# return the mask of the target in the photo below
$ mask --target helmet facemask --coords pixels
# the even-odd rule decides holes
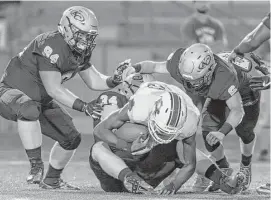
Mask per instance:
[[[212,81],[212,76],[215,68],[215,64],[213,64],[209,69],[207,73],[202,77],[199,78],[195,80],[189,80],[183,77],[182,77],[184,84],[184,86],[187,90],[192,91],[199,93],[203,92],[204,91],[208,88]]]
[[[178,131],[180,130],[175,127],[165,126],[162,129],[155,120],[154,113],[152,113],[149,118],[148,123],[148,129],[150,134],[154,140],[155,141],[160,144],[165,144],[169,143],[175,139],[178,135]]]
[[[68,41],[68,43],[72,50],[73,50],[78,54],[82,56],[86,56],[91,54],[91,53],[95,47],[96,46],[95,39],[97,36],[98,35],[97,30],[94,30],[90,32],[88,32],[81,30],[71,23],[68,17],[67,18],[67,19],[69,23],[68,27],[70,28],[71,34],[70,34],[71,36]]]

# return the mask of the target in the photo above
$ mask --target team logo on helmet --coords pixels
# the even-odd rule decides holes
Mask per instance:
[[[155,106],[154,110],[154,114],[156,115],[160,113],[160,110],[163,105],[163,102],[161,97],[156,103]]]
[[[80,21],[83,25],[85,21],[85,19],[83,15],[81,10],[75,10],[71,9],[70,12],[70,14],[75,18],[73,19]]]
[[[208,66],[209,66],[209,65],[211,61],[211,57],[212,56],[208,55],[202,60],[201,66],[200,64],[198,68],[201,69],[203,69]]]

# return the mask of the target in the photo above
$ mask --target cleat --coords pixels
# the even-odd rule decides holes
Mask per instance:
[[[135,173],[130,173],[126,175],[123,182],[124,186],[128,191],[128,192],[136,194],[152,194],[153,192],[153,187],[148,184],[141,178]]]
[[[44,180],[40,182],[39,187],[43,189],[47,189],[52,190],[56,189],[67,190],[80,190],[80,188],[71,185],[66,182],[65,182],[60,178],[59,178],[52,184],[48,184],[44,182]]]
[[[192,186],[192,191],[195,192],[203,192],[209,185],[211,181],[205,177],[201,175],[197,174],[196,179]]]
[[[219,190],[220,188],[221,187],[217,184],[213,182],[212,181],[207,190],[210,192],[214,192]],[[220,169],[225,175],[230,176],[232,175],[233,171],[233,169],[231,168],[220,168]]]
[[[42,161],[40,160],[30,160],[31,166],[31,168],[29,174],[26,179],[27,183],[30,184],[39,184],[43,178],[44,170],[44,165]]]
[[[244,191],[248,189],[251,183],[252,172],[251,167],[251,162],[248,166],[244,166],[241,162],[240,167],[240,172],[242,172],[245,176],[246,178],[243,190]]]
[[[245,185],[246,176],[242,172],[238,172],[236,175],[232,176],[228,176],[224,174],[221,178],[220,181],[220,189],[223,191],[228,194],[235,194],[239,193],[243,191],[244,183]]]
[[[268,183],[263,185],[262,185],[256,188],[257,193],[261,195],[270,195],[270,183]]]

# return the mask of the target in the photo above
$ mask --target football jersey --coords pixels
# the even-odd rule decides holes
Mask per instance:
[[[191,136],[196,133],[200,115],[199,111],[193,103],[190,97],[183,91],[179,88],[177,86],[171,85],[157,81],[149,82],[143,83],[137,91],[129,100],[129,106],[128,115],[131,122],[136,123],[142,124],[147,126],[149,117],[155,103],[165,91],[170,91],[180,95],[185,102],[184,104],[187,108],[187,117],[183,127],[180,132],[182,132],[177,139],[183,139]]]
[[[90,55],[83,60],[80,58],[75,57],[71,49],[65,41],[63,37],[59,32],[55,31],[56,32],[49,32],[39,35],[34,39],[25,47],[23,51],[13,58],[11,60],[5,70],[1,81],[10,87],[18,89],[22,91],[32,99],[39,102],[48,102],[51,98],[47,93],[44,87],[41,79],[39,75],[39,71],[56,71],[61,73],[62,77],[62,83],[70,79],[75,76],[78,71],[84,70],[91,66],[88,62]],[[44,58],[41,64],[38,60],[39,55]]]
[[[101,93],[97,99],[97,103],[101,104],[101,105],[103,109],[101,113],[101,118],[98,120],[94,120],[94,127],[102,120],[107,117],[113,112],[121,108],[128,102],[127,98],[123,95],[113,91],[108,91]]]
[[[199,93],[192,90],[188,91],[200,96],[217,100],[227,100],[238,91],[239,91],[243,101],[243,105],[249,105],[253,104],[258,101],[259,97],[259,92],[252,90],[249,86],[249,80],[251,75],[244,71],[239,67],[235,65],[233,67],[224,60],[218,56],[219,55],[214,54],[215,61],[217,64],[213,74],[213,78],[210,86],[206,87],[204,90]],[[179,61],[181,56],[185,49],[181,48],[172,53],[168,58],[167,63],[167,69],[171,76],[179,83],[184,84],[184,82],[178,69],[179,65]]]

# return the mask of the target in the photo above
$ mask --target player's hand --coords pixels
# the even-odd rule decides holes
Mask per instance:
[[[257,66],[255,66],[255,70],[256,69],[265,75],[268,75],[269,73],[268,67],[261,57],[260,57],[257,55],[253,53],[250,53],[251,58],[253,59],[256,64],[257,62]]]
[[[94,100],[90,102],[85,104],[83,110],[84,111],[86,115],[90,116],[95,120],[99,119],[101,117],[101,113],[103,110],[102,106],[100,105],[102,104],[97,103],[97,100]]]
[[[225,136],[224,134],[218,131],[212,131],[214,132],[210,132],[206,137],[206,141],[207,141],[209,145],[213,146],[214,145],[218,142],[221,142]]]
[[[176,194],[176,189],[173,183],[171,183],[165,186],[161,189],[156,192],[158,195],[171,195]]]
[[[114,80],[119,83],[120,83],[125,80],[126,77],[133,73],[135,73],[135,71],[134,67],[132,67],[131,63],[131,59],[128,59],[126,60],[122,62],[121,62],[117,68],[114,73]]]
[[[270,84],[271,84],[270,80],[270,76],[269,75],[265,75],[265,76],[252,77],[249,82],[250,86],[253,90],[265,90],[270,88]]]
[[[231,63],[233,63],[238,56],[241,57],[243,57],[243,55],[237,54],[238,53],[234,52],[234,49],[230,54],[228,58],[228,62]]]

